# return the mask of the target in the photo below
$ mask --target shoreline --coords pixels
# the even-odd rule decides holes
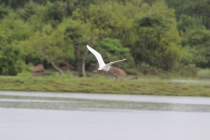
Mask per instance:
[[[156,95],[179,96],[195,96],[210,97],[210,80],[203,80],[187,79],[191,82],[186,82],[186,78],[181,81],[181,79],[169,79],[151,78],[144,77],[144,79],[139,78],[135,80],[112,79],[108,79],[103,77],[90,77],[92,78],[86,77],[81,78],[59,77],[60,76],[52,77],[31,77],[9,76],[0,76],[0,91],[23,91],[38,92],[36,91],[43,92],[65,92],[82,93],[113,94],[126,94],[131,95],[129,94],[138,95]],[[174,80],[178,80],[180,81],[172,81]]]

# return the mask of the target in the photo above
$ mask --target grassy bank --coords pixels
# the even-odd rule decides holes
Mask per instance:
[[[144,77],[146,78],[140,78],[136,80],[122,80],[108,79],[100,77],[82,78],[63,77],[58,76],[54,77],[18,77],[0,76],[0,90],[11,91],[33,91],[56,92],[71,92],[100,93],[123,94],[130,94],[153,95],[159,95],[194,96],[210,96],[210,83],[175,83],[168,79],[152,78]]]

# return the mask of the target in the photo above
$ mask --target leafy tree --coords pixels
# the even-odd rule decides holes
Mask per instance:
[[[0,0],[0,4],[3,4],[10,7],[14,9],[22,7],[24,7],[24,5],[28,2],[30,1],[28,0]]]
[[[12,12],[10,14],[0,21],[1,26],[0,27],[0,45],[6,46],[4,45],[9,44],[16,40],[21,41],[19,40],[24,40],[30,36],[31,34],[30,26],[18,17],[17,14],[16,14]]]
[[[188,15],[192,17],[200,17],[202,18],[202,22],[204,26],[208,29],[210,28],[210,21],[209,17],[210,7],[210,0],[199,0],[201,1],[193,0],[184,0],[186,1],[180,0],[166,0],[166,2],[169,6],[174,8],[176,11],[177,20],[183,14]]]
[[[19,18],[18,15],[12,12],[11,11],[8,15],[1,20],[0,21],[0,64],[0,74],[5,75],[17,75],[17,73],[21,72],[26,69],[25,64],[25,59],[24,61],[25,55],[26,55],[24,49],[18,43],[26,39],[31,35],[31,31],[29,25],[25,23],[24,22],[24,21]]]
[[[72,15],[74,20],[76,20],[84,24],[88,24],[91,32],[89,36],[94,36],[94,40],[99,40],[95,42],[102,43],[103,41],[106,45],[107,44],[109,43],[113,45],[107,45],[114,48],[114,44],[118,45],[119,48],[119,44],[122,45],[122,44],[126,46],[128,45],[131,38],[129,35],[130,35],[133,21],[132,17],[131,19],[133,13],[135,13],[134,11],[129,14],[128,13],[129,10],[132,10],[134,5],[129,5],[129,7],[127,7],[123,4],[117,3],[118,2],[113,2],[109,1],[111,2],[103,2],[98,5],[91,4],[87,10],[85,11],[78,9],[75,10]],[[114,39],[115,41],[115,37],[119,42],[113,42]],[[111,40],[106,39],[104,39],[108,37],[113,39],[109,39]],[[130,61],[131,63],[133,59],[131,57]]]
[[[57,1],[53,3],[47,2],[47,3],[45,7],[46,7],[44,16],[44,20],[45,22],[49,21],[54,24],[62,22],[63,19],[66,13],[65,14],[66,10],[65,12],[66,6],[66,4],[62,2]]]
[[[180,47],[179,49],[180,41],[180,37],[176,28],[176,23],[175,18],[174,11],[168,8],[165,3],[161,2],[157,2],[151,6],[146,4],[142,4],[141,1],[136,1],[134,0],[130,2],[120,3],[109,1],[110,2],[105,2],[101,5],[90,5],[90,6],[86,14],[83,14],[82,21],[89,22],[91,23],[91,29],[94,34],[101,40],[107,37],[119,39],[122,44],[127,47],[131,48],[131,52],[137,64],[144,61],[148,63],[153,66],[160,67],[164,69],[170,69],[178,63],[181,58]],[[82,16],[81,12],[79,10],[77,14]],[[81,16],[76,16],[79,17],[81,20]],[[73,15],[74,18],[74,12]]]
[[[54,68],[59,71],[60,74],[63,74],[63,71],[56,65],[62,62],[66,62],[66,60],[75,58],[74,57],[74,50],[71,44],[70,46],[70,40],[67,39],[66,40],[64,32],[65,33],[66,26],[63,24],[59,24],[57,28],[55,29],[54,30],[50,24],[48,24],[41,30],[43,31],[38,31],[30,38],[24,42],[24,46],[29,50],[31,50],[31,54],[33,52],[37,54],[41,54],[44,59],[51,63]]]
[[[0,46],[0,75],[16,75],[21,72],[25,70],[26,68],[25,62],[24,59],[25,54],[24,53],[23,49],[14,42],[14,43],[10,44],[12,45],[6,46]]]
[[[203,26],[202,23],[202,18],[198,17],[193,17],[186,15],[182,14],[181,16],[180,14],[179,22],[178,20],[177,27],[181,35],[189,30],[201,27]]]
[[[36,13],[36,9],[38,8],[38,5],[33,2],[30,2],[26,4],[25,7],[24,12],[22,14],[23,19],[26,20],[30,18],[30,17]]]
[[[2,19],[9,14],[10,11],[11,13],[11,9],[7,8],[9,7],[4,7],[6,6],[2,4],[1,6],[0,4],[0,19]]]
[[[67,25],[67,26],[65,30],[65,37],[71,41],[71,45],[75,46],[74,47],[75,53],[75,59],[79,75],[80,76],[86,76],[85,71],[85,57],[87,53],[86,45],[89,41],[89,44],[93,44],[90,42],[92,41],[91,37],[90,26],[88,23],[83,23],[82,21],[69,19],[65,21]]]
[[[101,39],[104,38],[108,37],[111,38],[116,38],[121,40],[125,40],[125,42],[126,42],[129,32],[132,26],[133,21],[132,14],[134,13],[128,13],[129,10],[131,10],[131,7],[127,7],[126,5],[120,3],[114,2],[108,1],[110,2],[106,2],[100,5],[90,5],[87,12],[87,20],[91,23],[92,27],[92,32]]]
[[[143,63],[155,67],[161,68],[165,70],[169,70],[176,67],[181,61],[182,65],[193,63],[201,67],[207,67],[210,65],[209,42],[209,9],[210,0],[203,0],[199,1],[191,0],[182,1],[178,0],[166,0],[166,3],[176,10],[171,9],[161,0],[112,0],[110,1],[102,0],[22,0],[17,2],[16,0],[0,0],[0,36],[1,60],[7,59],[12,66],[6,65],[6,60],[3,68],[8,70],[2,70],[2,74],[10,74],[14,75],[24,69],[23,61],[36,63],[48,61],[61,73],[57,66],[61,63],[65,63],[67,66],[69,62],[78,67],[79,76],[85,76],[85,62],[87,51],[85,46],[87,43],[103,53],[105,61],[113,60],[125,57],[128,58],[127,63],[118,63],[119,66],[125,68],[134,62],[137,66]],[[87,67],[92,61],[90,55],[87,56]],[[15,51],[19,51],[18,58],[14,57]],[[16,69],[14,73],[10,71],[11,68]],[[17,63],[13,58],[19,60]],[[18,69],[17,64],[20,66]]]
[[[205,29],[205,27],[199,27],[201,28],[192,29],[186,32],[185,36],[183,36],[183,40],[182,42],[183,46],[189,46],[190,51],[192,54],[193,55],[192,62],[193,63],[200,67],[209,67],[210,65],[210,31]]]
[[[189,15],[181,15],[178,23],[178,27],[180,34],[182,37],[182,45],[186,51],[186,49],[190,49],[188,51],[193,57],[184,58],[182,61],[182,62],[187,65],[192,64],[196,64],[196,66],[203,67],[207,67],[209,64],[209,40],[210,36],[209,35],[210,31],[206,29],[204,25],[202,25],[202,18],[187,16]],[[189,58],[191,58],[190,62],[189,59]]]
[[[136,40],[133,46],[132,47],[132,53],[137,64],[144,62],[148,63],[149,65],[161,68],[165,70],[168,70],[172,68],[178,64],[181,58],[180,39],[180,37],[177,29],[176,28],[176,22],[174,12],[173,10],[168,8],[166,4],[162,2],[158,2],[153,4],[152,5],[149,9],[145,11],[144,16],[137,19],[135,23],[136,35]]]

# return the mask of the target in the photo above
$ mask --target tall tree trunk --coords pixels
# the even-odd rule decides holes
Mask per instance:
[[[50,62],[55,69],[61,74],[64,74],[63,70],[61,69],[57,66],[55,64],[52,60],[51,62]]]
[[[66,71],[69,72],[70,72],[70,64],[67,62],[65,61],[63,62],[66,66]]]
[[[86,74],[83,70],[82,64],[82,60],[80,58],[78,61],[78,75],[81,77],[86,76]]]
[[[86,48],[82,56],[81,55],[80,45],[78,45],[76,51],[76,52],[78,59],[78,72],[80,77],[85,76],[86,76],[85,67],[86,56],[88,53],[88,49],[85,47]],[[94,37],[92,36],[90,40],[88,42],[89,45],[92,46],[94,42]]]
[[[79,58],[77,65],[78,65],[77,70],[78,68],[78,75],[81,77],[86,76],[85,67],[85,59],[83,58]]]
[[[78,76],[81,77],[86,76],[86,73],[83,72],[82,67],[82,63],[81,52],[80,45],[79,43],[76,47],[76,52],[77,60],[77,64]]]
[[[64,74],[63,70],[58,67],[48,56],[44,54],[44,56],[46,59],[53,67],[54,68],[61,74]]]

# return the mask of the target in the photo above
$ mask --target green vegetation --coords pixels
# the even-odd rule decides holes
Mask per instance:
[[[19,73],[25,72],[29,64],[41,64],[50,69],[54,68],[61,74],[66,73],[58,66],[63,65],[70,66],[78,71],[78,76],[86,76],[86,71],[91,69],[92,64],[96,62],[92,54],[88,54],[85,46],[87,43],[98,50],[102,53],[106,61],[118,59],[127,58],[127,63],[122,63],[117,65],[129,73],[133,71],[145,73],[152,71],[156,74],[162,71],[166,72],[181,71],[192,66],[202,68],[208,68],[210,65],[210,29],[209,14],[210,0],[200,0],[202,1],[190,0],[183,1],[177,0],[116,0],[88,0],[84,1],[78,0],[18,0],[0,0],[0,75],[16,75]]]
[[[134,94],[159,94],[182,95],[196,95],[209,96],[209,86],[205,84],[172,83],[168,80],[118,80],[97,78],[99,82],[91,78],[73,78],[64,74],[77,72],[76,76],[83,77],[87,76],[86,72],[90,72],[96,60],[92,54],[87,52],[86,43],[101,52],[106,62],[118,59],[127,58],[127,61],[115,65],[125,70],[128,74],[143,75],[154,75],[162,77],[168,77],[166,73],[180,76],[197,76],[199,68],[206,69],[210,68],[210,20],[209,16],[210,8],[210,0],[149,0],[61,0],[0,0],[0,89],[5,90],[23,90],[85,92],[127,93]],[[30,65],[43,64],[47,71],[56,70],[61,74],[46,77],[32,77],[28,69]],[[205,78],[209,78],[209,76],[203,75],[199,73],[200,77]],[[66,72],[61,68],[66,67]]]
[[[150,95],[163,95],[186,96],[210,96],[210,86],[208,82],[198,83],[180,83],[174,82],[169,79],[156,78],[152,77],[143,77],[136,80],[130,80],[122,79],[118,80],[112,79],[108,79],[101,77],[97,77],[85,78],[87,77],[79,78],[74,78],[67,75],[63,76],[55,75],[54,76],[42,77],[36,77],[20,76],[16,77],[2,76],[0,78],[0,90],[15,91],[33,91],[62,92],[97,93],[121,94],[127,94]]]

